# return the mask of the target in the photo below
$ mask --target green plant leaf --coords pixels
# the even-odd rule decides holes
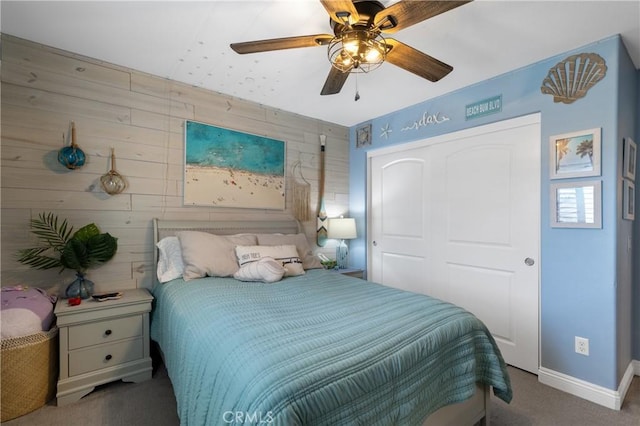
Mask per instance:
[[[42,241],[55,250],[61,251],[64,246],[69,239],[73,228],[69,228],[66,219],[58,226],[58,217],[52,213],[40,213],[38,219],[32,219],[31,224],[32,232]]]
[[[99,228],[93,223],[91,223],[81,228],[74,234],[72,238],[80,241],[84,243],[88,243],[89,239],[100,234]]]
[[[57,216],[52,213],[43,213],[39,214],[37,219],[30,220],[31,232],[36,235],[43,245],[37,247],[25,249],[18,252],[18,261],[22,263],[37,269],[48,269],[62,266],[60,255],[70,237],[72,230],[65,219],[60,225]]]
[[[93,235],[87,242],[86,246],[89,252],[90,267],[94,267],[106,262],[114,256],[117,250],[117,239],[113,237],[108,233]]]
[[[101,234],[99,228],[93,223],[86,225],[73,233],[73,228],[69,226],[65,219],[60,224],[56,215],[52,213],[40,213],[37,219],[31,219],[32,232],[43,242],[42,246],[18,251],[18,261],[29,266],[39,269],[47,269],[55,267],[61,267],[61,271],[66,268],[75,270],[80,273],[84,273],[87,269],[101,265],[111,259],[117,251],[117,239],[107,233]]]
[[[90,265],[89,252],[85,244],[80,240],[72,238],[67,244],[64,249],[61,256],[61,263],[66,268],[73,269],[79,272],[85,272]]]
[[[38,247],[21,250],[18,253],[18,261],[36,269],[48,269],[62,266],[60,257],[53,257],[41,254],[50,250],[50,247]]]

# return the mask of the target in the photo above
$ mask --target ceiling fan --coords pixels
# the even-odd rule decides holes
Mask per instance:
[[[438,81],[452,71],[453,67],[392,38],[386,38],[381,34],[392,34],[400,30],[470,2],[472,0],[462,1],[402,0],[385,8],[378,0],[320,0],[330,17],[330,22],[334,35],[326,34],[308,35],[234,43],[229,46],[238,54],[245,54],[287,49],[328,45],[328,56],[332,66],[321,92],[321,96],[339,93],[351,72],[367,72],[380,66],[385,60],[397,66],[433,82]]]

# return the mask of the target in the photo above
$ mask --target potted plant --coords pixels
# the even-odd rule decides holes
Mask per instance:
[[[68,298],[80,297],[84,299],[89,298],[93,293],[93,283],[84,277],[88,269],[97,267],[110,260],[115,254],[117,250],[117,239],[107,233],[102,233],[93,222],[73,232],[73,228],[69,226],[66,219],[59,223],[57,215],[50,213],[40,213],[38,218],[31,220],[32,232],[43,242],[41,246],[20,250],[18,254],[18,261],[37,269],[47,269],[60,267],[60,273],[65,269],[72,269],[76,271],[76,279],[67,288],[64,295]]]

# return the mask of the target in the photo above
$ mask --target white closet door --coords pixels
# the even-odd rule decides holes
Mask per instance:
[[[375,212],[371,217],[372,239],[369,243],[369,248],[373,261],[369,263],[369,276],[374,281],[407,290],[422,293],[429,293],[429,289],[425,287],[428,282],[422,278],[428,273],[430,260],[429,245],[429,223],[430,211],[428,206],[430,165],[425,148],[420,148],[372,158],[372,184],[371,203]]]
[[[508,363],[534,373],[538,371],[539,295],[540,164],[540,134],[539,115],[534,115],[456,133],[424,143],[422,147],[413,146],[409,151],[373,154],[370,159],[371,190],[370,199],[370,276],[373,281],[434,296],[457,304],[471,311],[489,327]],[[405,163],[402,172],[387,172]]]

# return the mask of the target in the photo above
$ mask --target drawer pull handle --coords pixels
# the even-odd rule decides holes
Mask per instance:
[[[112,334],[112,330],[109,329],[105,331],[105,335],[106,335],[108,336]]]
[[[112,359],[112,355],[110,354],[108,354],[105,358],[106,361],[108,361]]]

